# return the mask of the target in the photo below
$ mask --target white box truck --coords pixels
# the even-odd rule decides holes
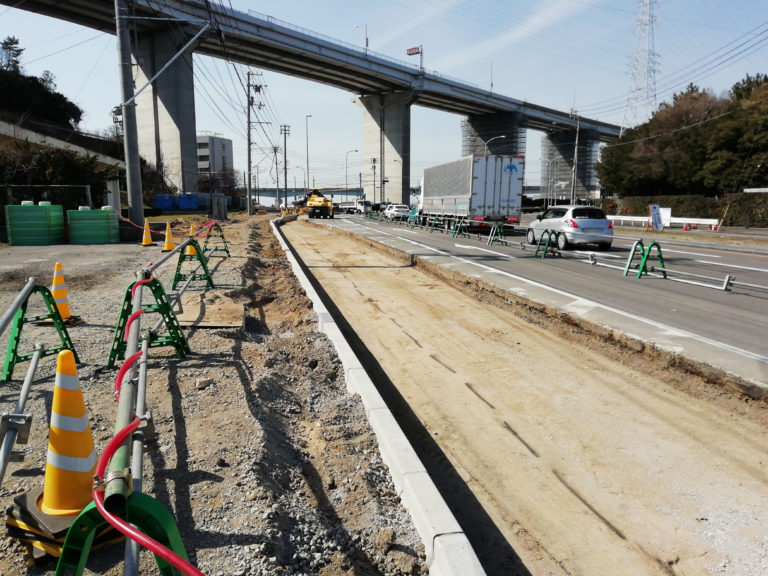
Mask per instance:
[[[452,229],[457,219],[463,219],[471,226],[487,225],[502,223],[513,226],[518,223],[521,211],[524,174],[524,160],[522,156],[480,155],[467,156],[447,163],[425,168],[420,199],[420,214],[426,226],[436,217],[445,229]]]

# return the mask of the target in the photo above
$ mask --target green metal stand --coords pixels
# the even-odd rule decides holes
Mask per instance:
[[[491,230],[487,244],[488,246],[492,246],[494,242],[499,242],[506,246],[507,245],[507,241],[505,236],[503,223],[499,225],[493,225]]]
[[[209,271],[206,258],[197,241],[192,239],[187,247],[195,247],[195,254],[185,254],[186,250],[180,252],[174,279],[172,285],[174,291],[179,283],[188,279],[199,280],[206,280],[210,288],[215,288],[211,274]],[[196,260],[201,264],[204,274],[182,274],[181,269],[184,262],[189,260]]]
[[[643,274],[648,275],[647,262],[651,254],[652,249],[656,248],[656,254],[659,264],[659,270],[664,278],[667,278],[662,252],[660,245],[655,241],[649,244],[647,248],[643,249],[643,244],[642,240],[637,240],[633,245],[630,254],[628,258],[623,273],[626,277],[632,266],[632,262],[639,248],[641,257],[641,262],[638,268],[637,279],[641,278]]]
[[[540,250],[542,250],[542,259],[544,259],[549,252],[552,255],[561,256],[560,252],[556,244],[556,236],[555,232],[548,230],[544,230],[539,239],[534,257],[538,256]],[[553,235],[555,238],[555,242],[553,242]],[[543,251],[542,248],[542,244],[544,244]],[[546,235],[546,243],[544,240]]]
[[[646,249],[641,262],[640,268],[637,275],[638,280],[642,274],[647,274],[647,261],[653,248],[656,249],[659,266],[658,270],[662,273],[663,277],[666,279],[667,277],[660,245],[656,242],[652,242]]]
[[[215,224],[211,229],[205,240],[203,248],[203,252],[208,252],[208,244],[211,239],[218,239],[216,244],[211,250],[211,254],[219,251],[224,252],[229,256],[228,244],[224,236],[223,231],[219,224]]]
[[[172,514],[164,505],[147,495],[136,492],[128,496],[125,520],[137,527],[144,533],[165,546],[184,559],[188,559],[175,519]],[[68,530],[56,569],[55,576],[79,576],[83,573],[94,538],[101,530],[109,526],[92,501],[80,514]],[[155,556],[160,573],[164,576],[174,576],[176,572],[172,565],[157,555]]]
[[[452,237],[455,238],[459,236],[463,235],[467,237],[470,237],[467,224],[464,219],[457,219],[454,225],[452,232]]]
[[[15,313],[10,334],[1,380],[6,381],[12,378],[13,370],[18,362],[29,360],[34,355],[34,351],[25,353],[18,352],[21,337],[24,325],[29,322],[35,322],[50,320],[58,333],[61,345],[53,347],[45,347],[41,356],[50,356],[66,349],[72,351],[76,363],[80,362],[77,354],[57,307],[54,299],[49,289],[43,286],[36,285]],[[43,300],[48,311],[47,315],[27,316],[26,311],[30,296],[35,293],[39,293]]]
[[[155,300],[155,304],[150,304],[144,307],[145,312],[158,312],[162,317],[168,333],[162,336],[155,333],[149,333],[149,347],[173,346],[181,359],[187,354],[191,353],[191,349],[178,321],[161,283],[154,278],[143,285],[151,290]],[[132,293],[133,281],[126,290],[121,310],[115,330],[107,366],[112,369],[118,359],[124,359],[127,343],[124,338],[125,327],[133,309]]]
[[[441,230],[442,230],[443,224],[444,224],[442,218],[436,217],[432,217],[430,223],[430,227],[429,231],[431,234],[436,227]]]

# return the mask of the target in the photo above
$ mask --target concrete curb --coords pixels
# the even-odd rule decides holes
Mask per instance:
[[[274,221],[271,225],[275,236],[285,252],[294,273],[310,299],[318,316],[318,329],[330,339],[336,349],[343,366],[348,390],[352,393],[360,395],[370,423],[377,438],[382,459],[389,468],[395,488],[404,506],[409,513],[424,544],[430,576],[481,576],[485,573],[466,536],[434,484],[429,475],[370,378],[301,268]]]

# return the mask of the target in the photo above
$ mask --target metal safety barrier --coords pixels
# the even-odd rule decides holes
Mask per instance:
[[[168,564],[189,566],[185,549],[174,516],[164,505],[142,493],[144,441],[154,434],[152,417],[146,405],[147,371],[149,348],[172,344],[181,358],[191,351],[172,309],[173,304],[153,272],[178,254],[178,261],[174,282],[180,281],[179,270],[182,263],[193,258],[199,262],[194,271],[184,276],[185,283],[173,297],[179,305],[183,293],[194,279],[205,279],[209,288],[214,286],[206,260],[218,250],[230,253],[219,246],[203,251],[195,239],[190,237],[147,268],[137,271],[136,280],[127,287],[116,329],[109,361],[111,366],[118,357],[126,358],[118,373],[115,386],[118,403],[115,427],[116,439],[125,436],[108,461],[103,478],[97,478],[103,492],[99,502],[93,501],[74,521],[67,534],[57,568],[57,574],[80,575],[90,551],[94,535],[106,527],[108,521],[112,524],[125,524],[128,517],[135,533],[126,541],[123,573],[127,576],[138,574],[139,544],[155,546],[164,550],[162,559],[153,547],[162,574],[170,573]],[[157,312],[161,317],[153,328],[142,332],[142,316],[148,312]],[[143,302],[145,289],[150,291],[153,301],[147,305]],[[156,331],[164,324],[169,333],[161,337]],[[196,273],[201,267],[205,270],[204,276]],[[99,509],[100,502],[104,510]]]

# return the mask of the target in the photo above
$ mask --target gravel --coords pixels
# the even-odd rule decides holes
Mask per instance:
[[[193,281],[188,292],[208,307],[232,301],[245,307],[243,328],[184,328],[193,354],[179,359],[169,346],[149,350],[147,403],[157,435],[147,441],[144,463],[143,491],[172,509],[191,562],[207,575],[411,575],[427,573],[423,547],[409,517],[399,501],[360,402],[346,391],[342,367],[329,340],[316,330],[317,317],[272,234],[267,217],[221,223],[231,256],[219,252],[209,260],[216,289],[205,289],[205,282]],[[78,373],[98,453],[113,435],[117,408],[112,393],[116,371],[105,367],[125,290],[148,259],[160,257],[160,247],[145,248],[124,244],[101,246],[0,247],[0,311],[5,311],[30,275],[49,287],[55,261],[62,261],[71,310],[84,321],[68,330],[80,359]],[[17,495],[42,486],[56,356],[43,358],[25,410],[34,416],[29,444],[16,446],[24,453],[24,462],[10,463],[0,488],[0,503],[8,509]],[[27,547],[4,534],[0,536],[0,574],[49,575],[56,569],[53,562],[30,565]],[[122,575],[123,545],[91,551],[84,574]],[[28,363],[18,364],[11,382],[0,384],[0,410],[13,410]],[[21,351],[30,351],[36,342],[57,344],[54,328],[26,324],[22,336]],[[140,574],[160,573],[151,553],[141,553]],[[159,277],[168,291],[176,265],[175,258],[160,269]],[[141,322],[144,331],[158,320],[147,313]],[[10,327],[0,339],[0,347],[6,351]],[[33,314],[41,299],[33,295],[29,309]],[[190,223],[173,222],[174,229],[187,230]]]

